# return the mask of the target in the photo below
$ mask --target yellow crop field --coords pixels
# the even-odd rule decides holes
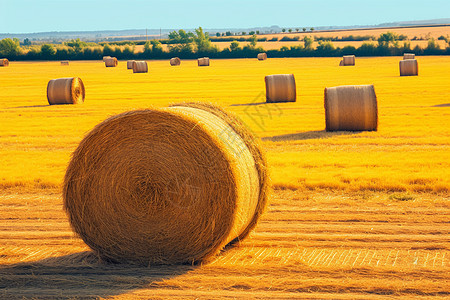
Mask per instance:
[[[138,299],[159,298],[196,299],[235,298],[382,299],[387,296],[420,297],[448,297],[450,280],[450,227],[448,223],[450,212],[450,57],[418,57],[419,76],[399,77],[399,57],[356,58],[356,66],[339,67],[340,58],[303,58],[211,60],[211,67],[198,67],[195,60],[182,60],[181,66],[171,67],[168,61],[148,61],[149,73],[134,74],[126,68],[126,61],[120,61],[117,68],[108,68],[100,61],[71,61],[67,67],[57,62],[14,62],[0,71],[0,298]],[[138,267],[108,264],[99,260],[71,230],[62,208],[60,188],[70,156],[85,134],[97,124],[110,116],[126,111],[193,101],[216,103],[240,117],[261,140],[267,156],[273,190],[267,211],[249,238],[222,253],[211,262],[200,265]],[[325,132],[324,87],[373,83],[378,101],[378,132]],[[82,78],[86,89],[86,103],[78,105],[47,105],[46,90],[48,80],[74,76]],[[297,103],[265,103],[264,75],[294,73],[297,90]]]

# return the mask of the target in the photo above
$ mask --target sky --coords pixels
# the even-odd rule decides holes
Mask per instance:
[[[83,31],[157,28],[176,29],[186,29],[199,27],[208,28],[240,28],[263,27],[275,25],[288,28],[319,26],[374,25],[388,22],[450,18],[450,0],[296,0],[224,0],[220,1],[208,0],[193,0],[189,1],[171,0],[158,1],[146,0],[44,0],[0,0],[0,33],[25,33],[55,31]]]

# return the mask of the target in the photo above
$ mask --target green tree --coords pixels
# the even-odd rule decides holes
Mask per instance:
[[[379,46],[384,47],[389,47],[391,43],[394,44],[395,44],[398,38],[398,35],[395,33],[391,32],[388,32],[381,34],[378,39],[378,42]]]
[[[246,35],[246,32],[242,32],[242,35]]]
[[[282,30],[283,33],[287,31],[286,30],[284,27]]]
[[[152,46],[152,51],[153,55],[159,55],[163,53],[163,50],[161,42],[157,40],[151,40],[150,42]]]
[[[314,39],[311,37],[305,36],[303,40],[304,42],[304,48],[310,50],[313,48]]]
[[[292,29],[290,27],[288,30],[289,33],[292,33]]]
[[[303,32],[306,32],[307,29],[306,28],[302,28]]]
[[[50,59],[55,55],[56,51],[53,45],[47,44],[43,44],[41,47],[41,55],[43,59]]]
[[[252,36],[249,41],[250,41],[250,46],[251,48],[255,48],[257,43],[257,35],[255,34],[253,35]]]
[[[210,38],[208,33],[203,32],[202,26],[197,29],[195,29],[194,42],[196,46],[197,50],[197,52],[207,52],[212,50],[213,49]]]
[[[298,28],[294,29],[297,31],[295,32],[299,32],[300,29]]]
[[[235,40],[231,42],[230,46],[230,50],[232,51],[236,51],[240,49],[239,44],[239,42]]]
[[[256,34],[259,35],[260,33],[259,29],[258,31],[257,29]]]
[[[18,41],[10,39],[11,38],[5,38],[0,41],[0,55],[8,58],[16,56],[20,53],[20,44]]]
[[[216,37],[220,37],[221,34],[218,32],[216,33]]]
[[[23,42],[23,45],[26,46],[31,46],[31,41],[27,38],[25,38]]]
[[[255,33],[255,31],[251,31],[250,30],[249,35],[254,35]]]
[[[316,29],[313,27],[311,27],[310,30],[312,32]]]
[[[169,49],[170,51],[181,52],[192,52],[194,37],[193,33],[189,32],[188,33],[184,30],[180,29],[182,30],[176,31],[169,33]]]

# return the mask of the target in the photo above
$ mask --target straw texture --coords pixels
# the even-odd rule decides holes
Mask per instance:
[[[354,66],[355,64],[355,55],[350,55],[346,56],[343,56],[343,66]]]
[[[196,103],[177,104],[168,108],[133,111],[114,116],[97,125],[82,141],[74,153],[66,173],[63,192],[64,206],[74,231],[101,257],[110,261],[145,265],[191,263],[207,260],[230,243],[246,237],[256,223],[266,204],[268,184],[265,159],[259,145],[242,122],[216,106]]]
[[[403,59],[405,60],[408,59],[415,59],[415,54],[413,53],[404,53]]]
[[[210,64],[210,59],[207,57],[203,57],[205,58],[198,58],[198,66],[209,66]]]
[[[266,102],[296,102],[296,88],[295,79],[293,74],[277,74],[275,75],[271,75],[265,76],[266,96]]]
[[[182,63],[181,62],[180,58],[176,57],[172,58],[170,60],[170,65],[173,66],[178,66]]]
[[[416,59],[405,59],[407,60],[402,60],[399,62],[400,76],[417,76],[418,74],[418,63]]]
[[[111,58],[111,56],[103,56],[103,62],[106,62],[107,59]]]
[[[105,66],[108,67],[117,67],[118,63],[118,62],[117,58],[113,57],[109,57],[111,58],[106,58],[105,62]]]
[[[128,60],[127,63],[127,69],[133,69],[133,66],[134,60]]]
[[[47,87],[47,98],[50,105],[57,104],[80,104],[84,102],[85,96],[85,88],[83,83],[81,79],[77,77],[70,78],[63,78],[50,80]]]
[[[267,54],[265,53],[260,53],[257,55],[257,59],[260,60],[266,60],[267,58]]]
[[[9,66],[9,60],[5,58],[1,58],[0,61],[0,66],[4,67]]]
[[[61,65],[69,65],[69,61],[61,61]]]
[[[147,73],[148,71],[148,65],[146,61],[134,61],[133,64],[133,73]]]
[[[327,88],[325,88],[324,95],[324,101],[326,125],[326,131],[376,131],[378,124],[378,116],[377,99],[373,85],[354,85],[352,86],[342,86]]]

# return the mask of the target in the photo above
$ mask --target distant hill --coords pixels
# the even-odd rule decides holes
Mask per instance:
[[[63,31],[28,33],[13,34],[5,33],[0,33],[0,39],[7,38],[17,38],[20,40],[27,38],[33,41],[42,41],[59,42],[67,40],[79,38],[86,41],[97,41],[135,40],[166,38],[170,32],[179,29],[130,29],[126,30],[114,30],[92,31]],[[316,31],[356,29],[371,28],[409,27],[416,26],[428,26],[450,24],[450,18],[439,19],[385,23],[374,25],[337,26],[313,26]],[[281,32],[282,28],[275,25],[268,27],[238,28],[205,28],[204,30],[212,35],[216,34],[217,32],[222,33],[229,31],[235,33],[258,31],[262,34],[265,33],[276,33]],[[290,28],[294,30],[297,28],[301,29],[305,27],[310,30],[311,26],[295,26]],[[195,30],[187,28],[187,32]]]

